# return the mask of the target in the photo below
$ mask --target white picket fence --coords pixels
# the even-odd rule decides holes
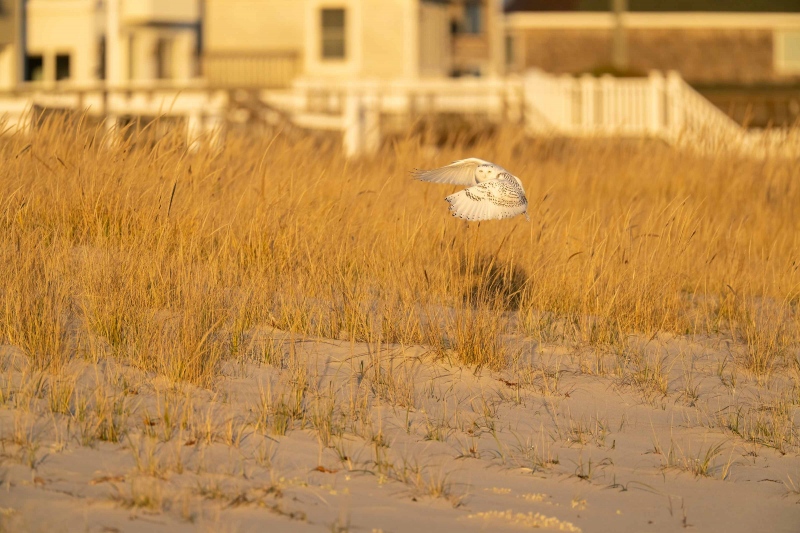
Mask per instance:
[[[668,73],[666,77],[657,71],[644,78],[615,78],[608,76],[597,78],[588,75],[580,77],[548,75],[538,71],[531,71],[525,77],[525,100],[530,113],[529,128],[536,133],[550,132],[574,136],[601,135],[634,136],[649,136],[662,138],[672,143],[703,140],[717,144],[735,146],[743,142],[747,135],[745,130],[691,87],[675,72]]]
[[[358,80],[343,82],[300,80],[286,93],[263,93],[263,99],[271,105],[285,110],[297,125],[312,129],[329,129],[342,131],[345,151],[351,157],[374,152],[380,144],[380,125],[386,123],[385,117],[448,113],[479,115],[492,121],[523,125],[529,134],[580,137],[602,136],[659,138],[671,144],[704,153],[738,152],[744,155],[762,157],[768,154],[800,156],[800,135],[792,130],[778,130],[766,132],[747,131],[698,93],[676,73],[653,72],[648,77],[634,78],[556,76],[533,70],[521,78],[436,80],[379,82]]]
[[[446,113],[479,116],[485,120],[521,125],[529,135],[654,137],[677,146],[715,153],[725,150],[756,156],[774,153],[800,156],[800,135],[794,129],[759,132],[746,131],[698,93],[675,73],[663,75],[655,71],[645,78],[632,78],[556,76],[533,70],[522,77],[379,81],[371,80],[296,80],[290,90],[260,92],[259,99],[264,106],[275,110],[298,127],[341,132],[344,150],[349,157],[375,153],[390,124],[408,124],[416,117]],[[29,91],[0,97],[0,132],[29,128],[32,107],[83,110],[91,114],[109,117],[111,127],[119,116],[180,117],[185,119],[188,144],[195,147],[199,138],[218,139],[228,110],[233,103],[226,91],[214,91],[195,84],[184,87],[139,87],[114,89],[92,88]]]
[[[0,134],[32,130],[34,123],[36,110],[71,110],[103,118],[110,133],[113,134],[120,119],[126,117],[166,118],[182,119],[186,126],[187,144],[191,147],[197,148],[201,139],[217,142],[224,127],[224,120],[228,102],[228,93],[224,91],[212,91],[192,84],[180,87],[158,86],[108,89],[101,85],[59,89],[28,87],[13,93],[0,94]]]
[[[416,117],[449,114],[479,116],[493,122],[508,120],[519,123],[523,118],[522,80],[462,78],[458,79],[402,80],[381,81],[369,80],[352,80],[337,82],[304,79],[296,81],[291,90],[280,92],[263,92],[262,97],[266,103],[287,113],[296,125],[311,129],[343,131],[343,149],[349,157],[374,152],[380,144],[382,124],[407,124]]]

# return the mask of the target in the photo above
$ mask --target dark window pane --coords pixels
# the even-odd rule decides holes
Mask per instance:
[[[465,6],[465,33],[476,34],[481,33],[482,29],[482,6],[477,3],[470,3]]]
[[[159,38],[156,45],[155,57],[156,63],[156,75],[157,79],[172,79],[172,40],[165,38]]]
[[[66,54],[58,54],[56,57],[56,80],[66,80],[70,78],[70,55]]]
[[[30,55],[26,56],[25,69],[25,81],[40,81],[44,79],[43,62],[43,55]]]
[[[102,80],[106,80],[106,40],[105,36],[101,36],[98,47],[98,55],[99,53],[98,62],[98,78]]]
[[[321,9],[321,55],[323,59],[344,59],[346,56],[346,49],[345,45],[346,37],[346,18],[344,9]]]

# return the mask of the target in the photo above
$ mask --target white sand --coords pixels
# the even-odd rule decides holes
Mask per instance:
[[[97,380],[129,388],[125,401],[127,436],[117,443],[98,440],[82,446],[76,396],[70,400],[72,415],[49,413],[47,385],[25,402],[19,384],[32,382],[22,359],[8,346],[4,352],[0,494],[0,523],[6,531],[437,531],[519,531],[539,527],[555,530],[663,532],[679,530],[741,532],[800,532],[800,496],[786,489],[793,479],[800,486],[800,463],[796,449],[777,450],[741,439],[720,426],[719,414],[732,405],[745,409],[775,392],[739,376],[737,386],[725,386],[718,375],[732,348],[717,339],[663,339],[655,340],[667,369],[667,395],[640,388],[634,381],[586,372],[595,355],[560,346],[527,347],[533,369],[550,369],[527,380],[514,375],[460,368],[433,361],[423,348],[389,347],[381,356],[382,373],[377,375],[373,345],[328,340],[295,342],[295,358],[307,368],[306,429],[297,422],[285,436],[270,435],[273,422],[258,428],[260,397],[289,389],[300,365],[281,368],[256,363],[228,363],[213,391],[170,385],[114,363],[78,364],[71,370],[94,402]],[[372,424],[329,418],[348,429],[324,447],[310,421],[335,393],[340,409],[352,402]],[[719,445],[703,476],[692,473],[709,449]],[[697,387],[697,400],[681,394],[690,378]],[[167,440],[165,419],[179,420]],[[560,376],[556,392],[546,384],[548,377]],[[28,446],[14,435],[27,435]],[[324,400],[310,400],[315,390]],[[797,403],[789,418],[796,421]]]

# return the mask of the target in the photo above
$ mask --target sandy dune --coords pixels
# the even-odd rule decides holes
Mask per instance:
[[[517,339],[519,357],[506,374],[453,366],[418,347],[383,346],[323,339],[295,339],[279,331],[253,332],[248,358],[228,365],[213,390],[171,384],[111,361],[77,363],[67,372],[78,386],[70,392],[67,380],[30,375],[24,358],[8,346],[4,351],[1,394],[2,462],[0,469],[0,523],[5,531],[520,531],[536,527],[564,531],[655,531],[795,532],[800,530],[800,462],[794,449],[781,450],[737,437],[733,412],[741,423],[770,422],[758,417],[780,402],[763,396],[769,391],[729,374],[725,361],[737,349],[724,339],[659,338],[639,343],[638,354],[651,363],[652,376],[623,380],[591,371],[602,358],[596,353]]]

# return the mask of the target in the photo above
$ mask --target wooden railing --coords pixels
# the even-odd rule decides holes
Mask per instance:
[[[653,73],[649,78],[615,78],[608,76],[597,78],[588,75],[578,78],[567,75],[559,76],[548,75],[538,71],[532,71],[525,75],[525,101],[531,116],[540,118],[529,122],[528,127],[535,131],[553,130],[572,135],[652,135],[667,136],[671,122],[675,121],[668,103],[667,83],[661,73]]]
[[[108,87],[60,87],[49,88],[26,86],[0,97],[0,122],[5,122],[3,129],[27,129],[26,114],[32,108],[72,109],[109,117],[111,125],[120,116],[181,117],[185,119],[189,142],[223,126],[229,110],[239,104],[230,96],[247,91],[257,112],[260,106],[302,128],[341,131],[346,154],[355,156],[375,151],[392,124],[406,126],[418,116],[448,114],[479,116],[489,121],[518,124],[534,135],[603,136],[644,136],[660,138],[674,145],[710,153],[732,151],[759,156],[776,153],[800,156],[800,140],[797,132],[754,132],[745,130],[705,99],[677,75],[653,73],[647,78],[630,78],[553,76],[532,70],[522,78],[476,78],[413,80],[326,80],[296,79],[288,89],[275,90],[234,91],[191,83],[184,86]]]
[[[445,79],[379,81],[375,80],[328,81],[301,79],[294,83],[290,92],[266,94],[264,98],[270,106],[284,110],[296,125],[311,129],[325,129],[342,131],[345,151],[349,155],[356,155],[374,150],[380,144],[381,125],[392,124],[408,125],[415,117],[440,114],[455,114],[479,117],[495,122],[506,119],[518,123],[522,118],[522,82],[518,79],[505,79],[449,78]]]
[[[298,51],[289,50],[277,52],[207,52],[203,58],[203,73],[210,86],[214,87],[237,88],[255,88],[264,89],[288,87],[301,71],[301,59]]]
[[[197,145],[199,139],[207,139],[216,142],[223,127],[228,106],[228,92],[221,90],[211,90],[193,83],[168,87],[162,84],[145,88],[128,87],[122,88],[111,88],[100,85],[93,87],[86,85],[70,89],[65,85],[58,89],[48,88],[39,88],[35,85],[24,85],[9,93],[0,93],[0,133],[31,130],[35,122],[37,110],[70,110],[104,118],[109,131],[113,133],[119,119],[124,117],[171,118],[181,119],[186,125],[187,143],[190,147]]]
[[[689,85],[674,71],[665,76],[655,71],[645,78],[623,78],[582,76],[577,78],[568,75],[556,76],[533,70],[525,75],[524,86],[527,128],[532,133],[540,134],[547,133],[576,136],[620,135],[625,136],[646,136],[662,138],[672,144],[705,153],[719,153],[730,151],[761,157],[770,154],[800,156],[800,146],[797,142],[797,135],[778,131],[750,131],[743,128]]]

